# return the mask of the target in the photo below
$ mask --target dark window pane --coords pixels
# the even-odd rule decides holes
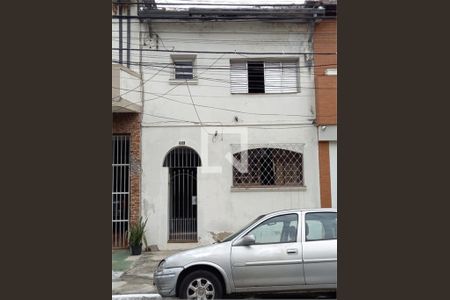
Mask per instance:
[[[265,91],[264,80],[264,62],[255,62],[249,61],[248,64],[248,92],[251,93],[264,93]]]
[[[191,62],[176,62],[174,63],[175,67],[175,79],[193,79],[193,63]]]

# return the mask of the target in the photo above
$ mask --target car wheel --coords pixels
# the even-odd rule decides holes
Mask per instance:
[[[209,299],[221,299],[223,295],[223,288],[221,283],[217,276],[211,272],[207,271],[198,270],[191,273],[186,276],[182,281],[180,287],[179,293],[179,297],[183,299],[200,299],[204,300]]]

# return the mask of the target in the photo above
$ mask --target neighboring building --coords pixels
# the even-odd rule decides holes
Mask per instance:
[[[126,49],[141,47],[142,55],[136,58],[143,71],[143,107],[141,128],[142,140],[142,175],[141,182],[142,216],[148,217],[147,240],[162,249],[184,248],[213,242],[236,230],[260,214],[287,208],[313,208],[321,206],[319,183],[319,144],[317,128],[315,124],[316,114],[314,73],[313,38],[315,17],[322,12],[316,8],[308,8],[302,5],[287,8],[205,9],[192,8],[188,11],[184,10],[156,9],[155,5],[148,2],[139,8],[140,26],[135,32],[140,32],[139,41]],[[129,119],[134,125],[138,117]]]
[[[315,65],[316,106],[317,112],[317,121],[319,144],[320,178],[321,202],[321,207],[337,207],[337,55],[317,55],[314,57]],[[314,38],[314,52],[322,53],[325,52],[333,52],[337,53],[337,39],[336,20],[337,0],[323,0],[317,4],[323,7],[325,11],[324,17],[320,21],[316,23]]]
[[[142,84],[139,66],[131,63],[133,60],[137,60],[139,55],[129,50],[131,44],[139,41],[139,25],[125,19],[115,17],[122,15],[131,15],[133,10],[136,16],[136,6],[121,4],[116,4],[113,0],[112,46],[121,50],[113,51],[112,78],[112,248],[127,248],[127,232],[130,223],[136,222],[140,215],[140,196],[141,192],[140,185],[141,138]]]

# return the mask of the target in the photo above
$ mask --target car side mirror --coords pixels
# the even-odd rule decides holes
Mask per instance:
[[[253,235],[246,235],[237,241],[234,245],[237,246],[247,246],[254,245],[255,243],[255,236]]]

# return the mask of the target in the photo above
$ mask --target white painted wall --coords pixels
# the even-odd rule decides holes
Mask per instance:
[[[332,208],[337,208],[337,141],[330,141],[329,144],[330,167],[331,187]]]
[[[222,173],[202,173],[202,168],[198,168],[198,232],[201,245],[213,242],[210,232],[235,231],[258,215],[280,209],[320,207],[318,173],[318,145],[315,127],[310,126],[299,129],[282,130],[278,129],[249,129],[249,143],[304,143],[304,176],[306,188],[302,190],[286,191],[230,191],[232,184],[232,167],[225,158],[226,153],[231,150],[230,144],[239,144],[240,135],[230,134],[223,134],[216,142],[212,142],[212,136],[208,140],[209,166],[222,166]],[[201,129],[197,127],[154,128],[143,127],[142,183],[142,199],[144,206],[143,215],[149,218],[147,238],[151,244],[156,244],[163,249],[189,246],[185,244],[167,244],[168,232],[167,225],[168,221],[168,168],[162,166],[165,155],[171,148],[178,145],[179,141],[185,141],[186,145],[201,153]]]
[[[198,70],[198,83],[189,86],[193,99],[196,104],[264,114],[285,114],[302,116],[269,116],[230,112],[201,107],[197,108],[203,123],[226,124],[234,125],[234,116],[238,116],[239,124],[288,124],[302,122],[315,117],[314,90],[314,80],[311,68],[301,68],[299,76],[300,80],[300,92],[291,94],[230,94],[230,75],[229,70]],[[305,52],[312,51],[311,46],[307,41],[308,37],[306,25],[287,23],[282,24],[276,23],[209,23],[152,23],[152,28],[160,36],[159,49],[170,49],[192,51],[198,50],[219,51],[273,52]],[[143,52],[145,63],[154,66],[145,68],[144,73],[144,81],[150,81],[145,85],[146,113],[143,123],[168,121],[148,114],[196,122],[198,121],[186,85],[171,82],[172,71],[170,66],[163,69],[154,65],[161,66],[172,62],[171,55],[176,53],[156,52]],[[230,67],[230,59],[243,59],[243,55],[201,54],[197,55],[196,64],[201,66]],[[256,55],[245,55],[251,58],[280,58],[276,55],[269,55],[265,57]],[[156,46],[155,39],[150,39],[145,35],[145,44]],[[305,66],[305,56],[290,56],[298,59],[301,66]],[[150,49],[146,45],[143,49]]]

